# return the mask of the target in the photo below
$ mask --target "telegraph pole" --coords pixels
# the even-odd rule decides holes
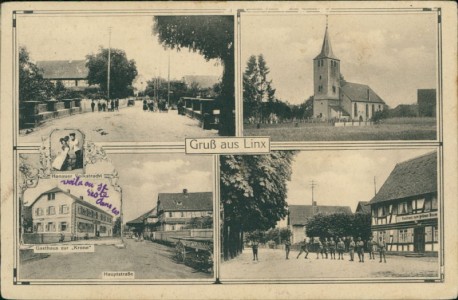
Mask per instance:
[[[111,60],[111,33],[112,27],[109,27],[109,40],[108,55],[108,59],[107,82],[107,93],[108,101],[110,98],[110,78]]]
[[[315,208],[314,210],[315,205],[313,204],[315,204],[314,197],[314,188],[319,185],[313,180],[311,180],[311,182],[309,184],[310,188],[311,186],[312,194],[312,211],[313,215],[315,212]]]

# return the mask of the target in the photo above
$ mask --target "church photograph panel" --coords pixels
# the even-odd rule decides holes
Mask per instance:
[[[355,141],[378,140],[437,140],[438,108],[438,15],[436,10],[407,12],[400,14],[372,13],[336,14],[331,11],[327,14],[271,14],[241,13],[241,69],[243,81],[243,92],[239,95],[243,103],[243,136],[270,136],[273,141]]]
[[[272,151],[270,155],[220,156],[221,207],[222,211],[220,280],[224,282],[249,280],[308,281],[360,280],[439,279],[442,260],[441,218],[440,165],[439,153],[434,146],[408,149],[374,149],[303,151]]]

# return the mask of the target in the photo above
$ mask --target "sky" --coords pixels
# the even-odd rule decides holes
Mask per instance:
[[[210,156],[193,156],[182,154],[109,154],[108,156],[119,173],[119,183],[123,191],[123,219],[124,223],[134,219],[156,206],[158,193],[180,193],[186,188],[190,193],[195,192],[212,192],[213,182],[212,163],[214,159]]]
[[[328,16],[329,32],[333,52],[341,62],[341,72],[347,82],[367,84],[392,108],[400,104],[409,104],[416,103],[417,89],[436,88],[437,53],[436,15],[432,13],[417,13],[413,14],[368,15],[362,14]],[[263,54],[270,71],[268,78],[272,80],[277,98],[297,105],[313,95],[313,59],[320,53],[326,26],[326,15],[263,15],[242,15],[241,24],[241,53],[242,71],[246,66],[246,62],[251,55]]]
[[[314,198],[318,205],[339,205],[350,206],[351,210],[354,212],[359,201],[370,201],[375,194],[374,177],[376,184],[376,190],[379,190],[397,163],[432,152],[434,149],[400,149],[396,150],[345,150],[333,151],[329,150],[317,151],[302,151],[298,153],[293,164],[291,181],[287,183],[288,194],[287,201],[289,205],[312,205],[311,180],[318,185],[314,189]]]
[[[206,75],[221,76],[223,68],[218,60],[211,60],[207,62],[201,55],[182,49],[179,53],[175,50],[166,50],[159,43],[157,37],[152,34],[153,16],[129,16],[125,15],[119,16],[65,16],[19,15],[17,21],[17,37],[18,45],[26,47],[30,54],[32,61],[49,60],[83,60],[89,54],[95,54],[101,46],[108,48],[109,39],[108,28],[112,27],[111,42],[111,47],[121,49],[125,51],[128,59],[135,59],[139,76],[134,82],[134,86],[140,89],[146,87],[146,81],[155,76],[167,78],[169,53],[171,62],[170,69],[170,79],[180,79],[185,75]]]

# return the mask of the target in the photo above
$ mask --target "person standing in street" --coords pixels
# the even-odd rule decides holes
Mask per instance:
[[[91,107],[93,113],[95,109],[95,102],[93,99],[91,102]]]
[[[315,248],[317,256],[316,259],[319,259],[320,252],[322,254],[323,247],[319,237],[318,236],[315,240]]]
[[[323,259],[323,254],[324,254],[326,259],[328,259],[329,245],[329,243],[326,237],[325,237],[323,242],[322,257]]]
[[[290,238],[288,238],[285,242],[285,247],[286,257],[287,261],[289,258],[290,248],[291,250],[291,245]]]
[[[358,239],[356,243],[356,248],[359,260],[359,262],[365,263],[364,262],[364,243],[361,238],[362,237],[358,237]]]
[[[354,261],[354,252],[356,244],[355,243],[353,239],[353,237],[350,237],[348,249],[349,249],[350,259],[349,261]]]
[[[329,244],[329,250],[331,259],[335,260],[336,247],[336,243],[333,238],[334,237],[331,237],[328,246]]]
[[[386,250],[386,243],[383,237],[381,237],[383,236],[379,237],[379,241],[378,246],[380,255],[380,259],[379,263],[383,262],[382,261],[382,256],[385,264],[386,262],[386,254],[385,256]]]
[[[115,99],[115,107],[116,111],[119,111],[119,99],[117,99],[119,98]]]
[[[337,245],[337,249],[339,260],[343,260],[344,258],[343,259],[343,254],[345,250],[345,244],[342,240],[342,238],[339,238]]]
[[[367,246],[370,257],[370,260],[374,259],[375,261],[375,254],[377,245],[377,241],[376,241],[375,237],[371,236],[371,237],[367,242]]]
[[[308,252],[309,254],[307,247],[307,241],[305,237],[304,240],[300,242],[300,251],[296,258],[298,259],[299,257],[302,253],[305,253],[305,257],[303,258],[308,259]]]
[[[251,243],[252,250],[253,254],[253,262],[254,260],[258,261],[258,248],[259,244],[257,240],[258,239],[253,239]]]

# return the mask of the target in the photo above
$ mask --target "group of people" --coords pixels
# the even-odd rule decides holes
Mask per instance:
[[[83,169],[83,156],[81,144],[74,131],[67,136],[65,136],[59,139],[60,145],[59,150],[52,164],[52,168],[57,171],[66,171],[78,169]]]
[[[104,111],[102,112],[109,111],[119,111],[119,99],[107,100],[103,99],[99,99],[96,104],[96,100],[92,100],[91,103],[91,108],[92,112],[95,112],[95,108],[97,105],[97,111],[99,112]]]
[[[360,263],[364,263],[365,253],[366,249],[369,254],[369,260],[375,260],[375,253],[379,252],[380,260],[380,264],[383,260],[386,264],[386,243],[383,237],[379,237],[379,242],[373,237],[364,242],[359,236],[355,242],[353,237],[335,239],[331,237],[322,239],[318,238],[308,240],[306,237],[300,244],[300,251],[296,258],[299,258],[302,253],[305,253],[305,259],[308,259],[309,250],[316,253],[316,259],[322,258],[323,259],[328,259],[328,257],[332,260],[336,260],[336,251],[338,255],[337,260],[344,260],[343,253],[348,252],[350,256],[350,261],[355,261],[355,253],[356,251]],[[286,259],[289,259],[289,254],[291,247],[290,241],[285,242]]]
[[[156,99],[150,100],[144,99],[143,102],[143,111],[148,111],[155,112],[159,111],[160,112],[168,112],[168,105],[166,100],[162,99],[158,100]]]

